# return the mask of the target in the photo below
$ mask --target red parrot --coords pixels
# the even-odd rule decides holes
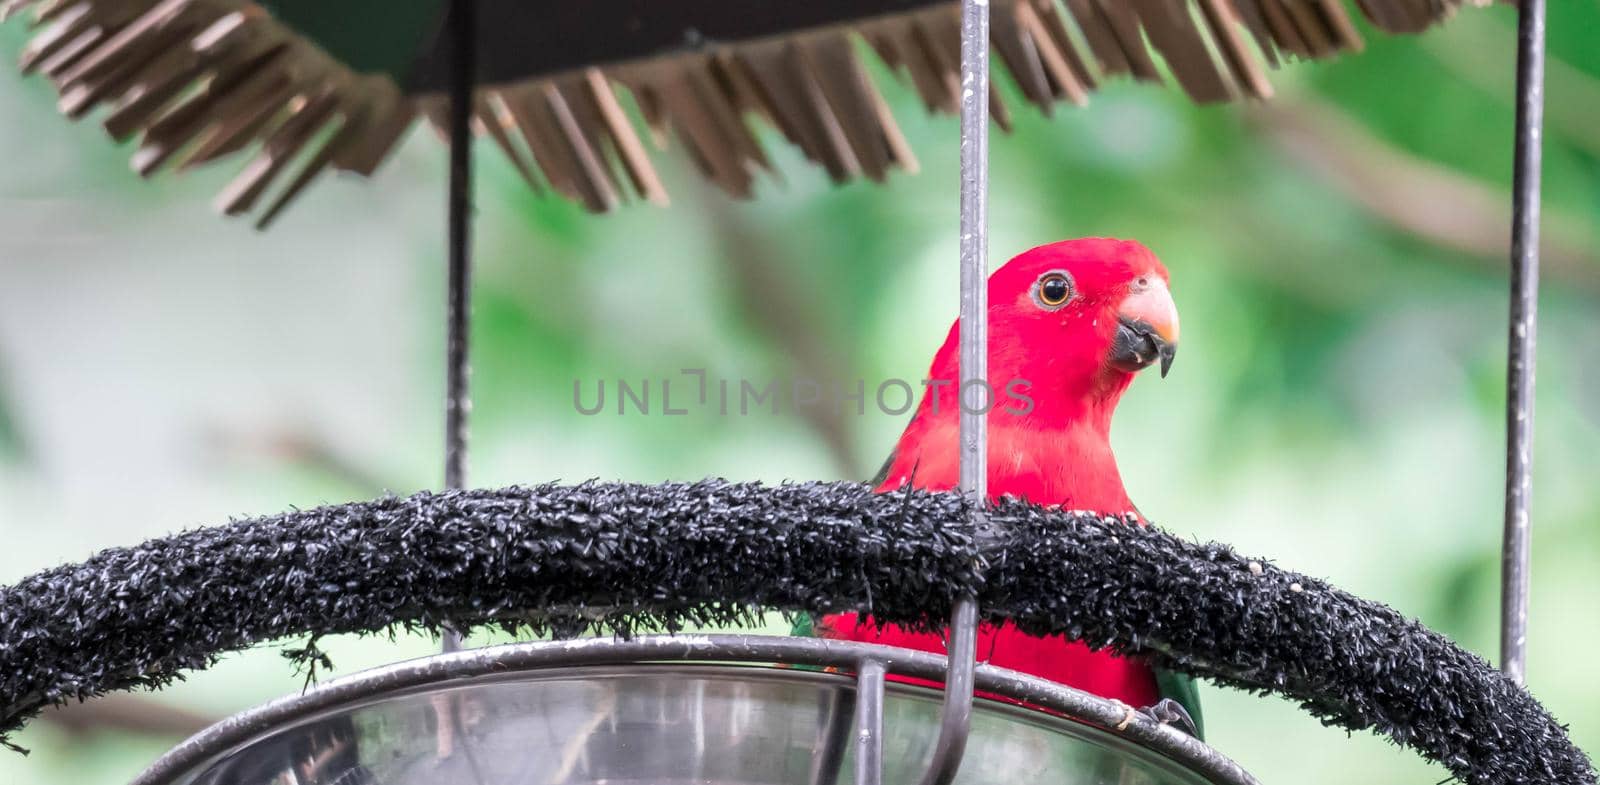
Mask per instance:
[[[1008,495],[1042,505],[1107,514],[1138,514],[1123,485],[1108,436],[1117,403],[1138,372],[1158,362],[1164,377],[1172,362],[1180,331],[1166,268],[1149,249],[1135,241],[1091,238],[1062,241],[1027,250],[993,272],[989,279],[989,384],[994,405],[988,416],[988,490],[991,500]],[[1174,674],[1158,674],[1150,665],[1058,637],[1031,637],[1007,623],[979,627],[978,659],[1145,708],[1160,720],[1185,724],[1198,736],[1198,708],[1191,683]],[[959,477],[958,324],[953,326],[932,361],[927,389],[914,416],[873,484],[877,492],[890,492],[908,485],[929,490],[956,489]],[[944,636],[910,631],[849,613],[802,621],[796,632],[944,653]]]

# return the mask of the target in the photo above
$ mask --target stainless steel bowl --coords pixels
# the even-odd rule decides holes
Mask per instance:
[[[832,785],[854,782],[856,682],[852,676],[804,668],[695,663],[681,660],[788,661],[811,665],[860,662],[863,657],[886,663],[891,673],[932,677],[944,658],[901,650],[811,639],[686,636],[677,638],[530,644],[460,652],[360,673],[228,719],[172,750],[137,779],[135,785]],[[982,698],[974,708],[970,737],[956,783],[963,785],[1150,785],[1254,782],[1225,757],[1174,730],[1145,722],[1117,723],[1127,707],[1011,672],[979,668],[978,690],[997,692],[1079,718]],[[883,783],[916,783],[939,733],[939,691],[891,682],[883,696]]]
[[[385,785],[809,785],[850,782],[855,684],[849,677],[791,669],[676,664],[574,668],[474,679],[439,689],[413,689],[344,706],[262,734],[200,765],[178,781],[184,785],[357,785],[364,782]],[[1023,783],[1199,784],[1205,779],[1154,753],[1087,725],[999,702],[980,700],[957,783],[968,785],[1019,785]],[[920,773],[938,731],[938,692],[891,683],[884,704],[884,782],[912,782]],[[454,717],[454,726],[439,732],[437,717]]]

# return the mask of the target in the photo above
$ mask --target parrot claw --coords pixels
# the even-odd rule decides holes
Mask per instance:
[[[1173,726],[1191,736],[1198,738],[1199,734],[1198,729],[1189,712],[1178,702],[1170,698],[1165,698],[1152,705],[1138,710],[1139,714],[1159,724]]]

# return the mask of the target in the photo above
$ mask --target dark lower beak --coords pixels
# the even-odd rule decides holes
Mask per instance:
[[[1162,378],[1166,376],[1175,358],[1176,345],[1167,341],[1150,325],[1143,320],[1120,318],[1110,354],[1110,364],[1117,369],[1131,373],[1147,368],[1159,359]]]

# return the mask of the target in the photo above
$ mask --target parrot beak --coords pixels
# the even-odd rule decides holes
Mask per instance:
[[[1162,377],[1166,376],[1174,360],[1179,336],[1179,322],[1177,312],[1166,283],[1158,278],[1152,278],[1150,283],[1144,290],[1134,292],[1123,300],[1117,314],[1119,322],[1109,357],[1110,364],[1117,369],[1131,373],[1150,366],[1159,359]]]

